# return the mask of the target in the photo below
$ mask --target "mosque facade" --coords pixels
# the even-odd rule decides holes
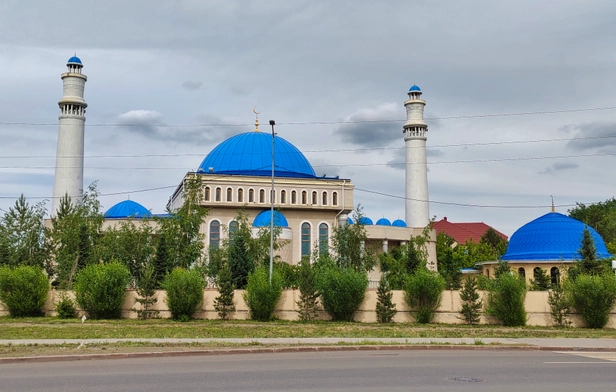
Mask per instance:
[[[340,225],[355,224],[352,215],[356,203],[353,182],[347,178],[317,176],[310,163],[298,148],[280,136],[258,129],[258,117],[254,131],[238,134],[222,142],[207,154],[196,171],[187,173],[169,199],[166,207],[171,210],[179,208],[183,202],[184,184],[190,179],[198,178],[203,188],[203,199],[201,205],[209,211],[201,227],[206,247],[218,247],[235,227],[238,210],[244,209],[255,233],[271,225],[273,205],[274,225],[280,228],[280,239],[284,245],[276,253],[282,260],[296,265],[304,256],[312,256],[313,250],[331,246],[333,230]],[[381,252],[406,244],[412,236],[422,235],[429,224],[429,207],[426,156],[427,126],[423,118],[424,101],[420,87],[413,85],[408,92],[408,98],[404,103],[408,118],[401,130],[406,150],[406,187],[405,220],[382,218],[374,222],[368,217],[363,217],[360,223],[365,226],[367,237],[364,247]],[[79,202],[83,191],[83,168],[85,117],[84,87],[87,78],[82,72],[83,62],[74,55],[67,62],[68,71],[62,74],[64,94],[59,103],[60,109],[56,170],[54,184],[52,214],[57,210],[60,199],[67,195],[75,202]],[[133,200],[125,200],[111,207],[105,212],[106,226],[130,219],[150,218],[154,216],[149,209]],[[428,267],[436,271],[435,231],[429,228]],[[371,278],[378,279],[378,272]]]

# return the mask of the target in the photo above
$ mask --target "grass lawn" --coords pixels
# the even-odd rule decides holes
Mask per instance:
[[[125,338],[269,338],[337,337],[382,338],[475,338],[554,338],[559,337],[582,338],[616,338],[616,331],[612,329],[603,329],[599,330],[575,328],[535,327],[506,327],[495,325],[468,326],[464,325],[434,324],[425,325],[412,323],[388,324],[343,323],[322,321],[307,323],[287,321],[258,322],[242,320],[229,321],[209,320],[195,320],[187,322],[178,322],[168,319],[157,319],[144,321],[128,319],[114,320],[87,320],[83,325],[79,319],[62,320],[52,317],[30,318],[20,318],[0,317],[0,339],[66,339]]]

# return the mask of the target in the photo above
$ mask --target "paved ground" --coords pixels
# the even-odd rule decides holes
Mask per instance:
[[[124,359],[104,361],[57,362],[6,364],[0,366],[0,391],[22,392],[29,391],[97,392],[101,391],[280,391],[411,391],[416,392],[431,391],[540,391],[544,392],[595,391],[613,391],[616,387],[616,363],[595,353],[493,350],[465,351],[385,351],[324,352],[252,354],[248,355],[157,358],[143,358],[137,361]],[[611,353],[598,353],[604,356]]]

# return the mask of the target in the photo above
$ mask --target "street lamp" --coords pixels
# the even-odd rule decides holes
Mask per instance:
[[[269,277],[269,283],[271,288],[272,282],[273,269],[274,235],[274,185],[275,163],[275,130],[274,132],[275,121],[270,119],[269,123],[271,127],[272,135],[271,162],[271,188],[270,199],[271,203],[270,222],[270,254]]]

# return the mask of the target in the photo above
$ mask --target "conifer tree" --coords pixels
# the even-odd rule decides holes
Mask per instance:
[[[393,294],[391,290],[387,279],[384,273],[380,279],[378,288],[377,293],[377,302],[376,307],[377,321],[380,323],[391,323],[393,318],[397,312],[396,307],[392,300]]]
[[[539,267],[536,267],[533,272],[533,278],[531,285],[531,290],[536,291],[546,291],[550,289],[551,285],[551,278],[547,275],[546,271]]]
[[[588,228],[589,227],[585,227],[581,242],[581,246],[578,252],[581,259],[578,264],[579,272],[595,275],[599,275],[605,272],[605,269],[600,259],[599,261],[596,256],[596,246]]]
[[[217,281],[219,296],[214,299],[214,306],[219,315],[222,320],[227,320],[230,312],[236,311],[233,303],[234,295],[234,288],[231,270],[228,264],[225,261],[221,266],[218,272]]]
[[[299,319],[303,321],[310,321],[317,318],[319,308],[318,305],[318,299],[319,295],[317,287],[317,282],[315,270],[311,264],[309,258],[305,257],[300,261],[299,276],[299,282],[300,298],[297,302],[298,307]]]
[[[465,278],[461,291],[460,289],[460,298],[463,302],[460,312],[461,316],[460,319],[465,321],[467,324],[471,325],[479,323],[480,319],[480,312],[483,305],[482,301],[479,298],[479,294],[477,291],[477,279],[470,275]]]
[[[555,324],[560,327],[565,327],[570,325],[572,323],[568,319],[571,312],[571,301],[561,284],[555,284],[549,294],[548,301],[550,308],[550,314]]]
[[[154,265],[148,264],[143,268],[140,276],[137,282],[137,287],[136,291],[139,297],[135,299],[135,302],[141,304],[141,309],[137,310],[138,318],[144,320],[158,317],[159,311],[153,309],[154,304],[157,302],[157,298],[154,298],[157,283],[156,280]]]
[[[153,261],[154,263],[154,279],[156,288],[161,288],[161,285],[165,278],[165,277],[171,270],[168,248],[166,242],[166,237],[162,235],[159,239],[158,245],[156,249],[156,254]]]

